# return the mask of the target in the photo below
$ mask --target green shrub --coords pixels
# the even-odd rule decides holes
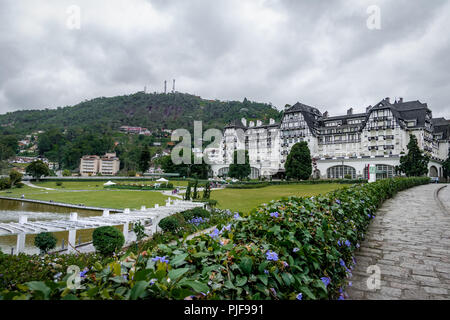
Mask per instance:
[[[198,217],[207,218],[211,216],[209,215],[211,215],[209,211],[199,207],[192,209],[182,212],[182,215],[185,221],[188,221],[195,217],[200,218]]]
[[[217,229],[208,234],[204,234],[191,240],[155,246],[149,255],[138,257],[132,255],[122,256],[121,262],[128,258],[135,259],[136,263],[114,262],[104,266],[95,279],[85,279],[86,290],[71,291],[73,296],[92,299],[109,299],[113,293],[115,299],[177,299],[182,300],[191,295],[204,299],[238,300],[295,299],[301,293],[304,299],[336,299],[341,297],[352,269],[354,252],[365,237],[365,233],[377,210],[384,201],[400,191],[417,185],[429,183],[429,178],[400,178],[380,180],[374,183],[353,185],[326,194],[313,197],[291,197],[256,208],[247,215],[238,216],[227,210],[223,212],[233,220],[230,224],[217,224]],[[7,299],[20,298],[39,298],[40,294],[25,285],[18,290],[0,293],[0,298]],[[66,286],[65,282],[56,284],[49,284],[48,289],[50,298],[59,299]],[[134,280],[123,281],[116,273],[129,278]],[[156,235],[161,239],[168,239],[163,235]],[[90,288],[102,288],[97,291]],[[147,285],[151,280],[153,285]],[[171,282],[167,285],[169,277]]]
[[[57,240],[55,236],[51,233],[46,232],[42,232],[35,236],[34,242],[35,246],[39,248],[42,252],[46,253],[50,250],[55,248],[56,246]]]
[[[106,256],[111,255],[122,248],[124,244],[124,236],[118,229],[111,226],[100,227],[95,229],[93,233],[93,244],[96,250],[97,251]]]
[[[15,187],[18,188],[23,188],[24,187],[24,183],[20,182],[19,182],[15,184]]]
[[[158,226],[165,232],[170,232],[174,233],[178,231],[178,230],[181,226],[181,224],[178,218],[174,216],[170,216],[165,218],[164,218],[159,222]]]
[[[0,190],[10,189],[11,187],[11,182],[9,178],[0,178]]]
[[[64,184],[60,181],[58,181],[54,184],[56,184],[56,186],[61,186]]]

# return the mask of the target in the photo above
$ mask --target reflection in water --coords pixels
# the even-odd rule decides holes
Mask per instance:
[[[19,216],[23,215],[27,216],[29,221],[48,220],[68,220],[70,212],[78,212],[79,217],[99,216],[103,212],[97,211],[87,210],[61,207],[42,204],[0,199],[0,223],[17,222],[19,221]],[[9,236],[0,236],[0,248],[5,253],[10,253],[12,247],[15,250],[17,238],[16,234]],[[34,245],[34,241],[35,235],[31,234],[26,235],[25,252],[30,253],[39,253],[39,251]],[[91,241],[93,229],[87,230],[77,230],[76,237],[77,241],[86,242]],[[68,238],[68,231],[54,232],[54,234],[57,239],[57,248],[61,248],[63,238],[66,246],[67,246]]]

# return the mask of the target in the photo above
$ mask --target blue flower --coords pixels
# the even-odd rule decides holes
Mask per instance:
[[[276,296],[277,294],[276,290],[274,288],[270,288],[270,290],[273,294],[274,295]]]
[[[154,285],[157,279],[151,279],[149,283],[150,286]]]
[[[268,270],[264,270],[265,275],[266,274],[269,274],[269,271]]]
[[[169,260],[166,259],[166,256],[161,257],[157,256],[158,257],[152,258],[152,261],[158,261],[162,263],[167,263],[168,265],[169,261]]]
[[[351,246],[351,244],[349,240],[346,240],[345,243],[346,246],[349,247]]]
[[[345,300],[344,296],[341,294],[338,299],[339,300]]]
[[[239,219],[240,217],[239,213],[234,213],[236,214],[232,217],[235,219]]]
[[[216,228],[215,228],[212,233],[209,234],[210,237],[213,238],[213,239],[218,237],[219,235],[219,230]]]
[[[283,263],[284,267],[289,267],[289,264],[288,263],[284,261]]]
[[[271,215],[269,216],[273,217],[278,218],[279,214],[278,212],[274,212],[269,214]]]
[[[325,286],[326,287],[328,286],[331,280],[330,278],[326,277],[322,277],[321,279]]]
[[[302,293],[299,293],[296,297],[297,300],[302,300]]]
[[[346,268],[346,266],[345,262],[341,259],[340,260],[340,265]]]
[[[296,247],[296,248],[293,249],[293,251],[294,253],[299,251],[300,249]]]
[[[339,239],[337,243],[340,248],[342,244],[340,240]]]
[[[276,261],[278,260],[278,256],[277,253],[276,253],[271,250],[269,252],[268,250],[266,254],[267,256],[267,260],[272,261]]]
[[[336,203],[340,205],[341,203],[342,202],[338,199],[336,199]]]

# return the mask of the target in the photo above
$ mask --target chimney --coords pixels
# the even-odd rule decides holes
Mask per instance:
[[[275,124],[275,120],[272,118],[270,118],[269,123],[272,124],[270,125]]]
[[[250,121],[249,123],[249,127],[254,127],[255,125],[254,121]]]
[[[262,125],[262,121],[261,120],[257,120],[256,124],[258,125],[256,126],[261,126]]]
[[[400,97],[398,101],[398,103],[403,103],[403,97]]]
[[[242,118],[241,121],[245,128],[246,126],[247,128],[247,120],[244,118]]]
[[[325,111],[323,114],[323,118],[328,118],[329,114],[328,111]]]
[[[366,108],[366,113],[367,113],[371,110],[372,106],[371,105]]]
[[[387,103],[390,103],[390,97],[386,97],[385,100]]]
[[[353,108],[351,108],[347,110],[347,115],[352,115],[353,113]]]

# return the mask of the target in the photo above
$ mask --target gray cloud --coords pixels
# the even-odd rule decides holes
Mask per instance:
[[[156,0],[102,1],[72,0],[46,1],[26,0],[22,1],[4,0],[0,13],[0,113],[23,109],[65,106],[99,96],[126,94],[142,90],[145,84],[149,91],[163,91],[163,80],[177,79],[177,90],[223,100],[248,99],[272,103],[279,108],[300,101],[338,115],[351,106],[360,111],[388,96],[427,102],[435,116],[450,117],[449,97],[450,40],[446,35],[450,29],[450,4],[443,0],[428,1],[346,0],[337,1],[259,0],[176,0],[166,1]],[[374,4],[381,8],[381,30],[370,30],[366,27],[367,7]],[[66,25],[68,15],[66,11],[71,4],[81,8],[81,30],[69,30]]]

